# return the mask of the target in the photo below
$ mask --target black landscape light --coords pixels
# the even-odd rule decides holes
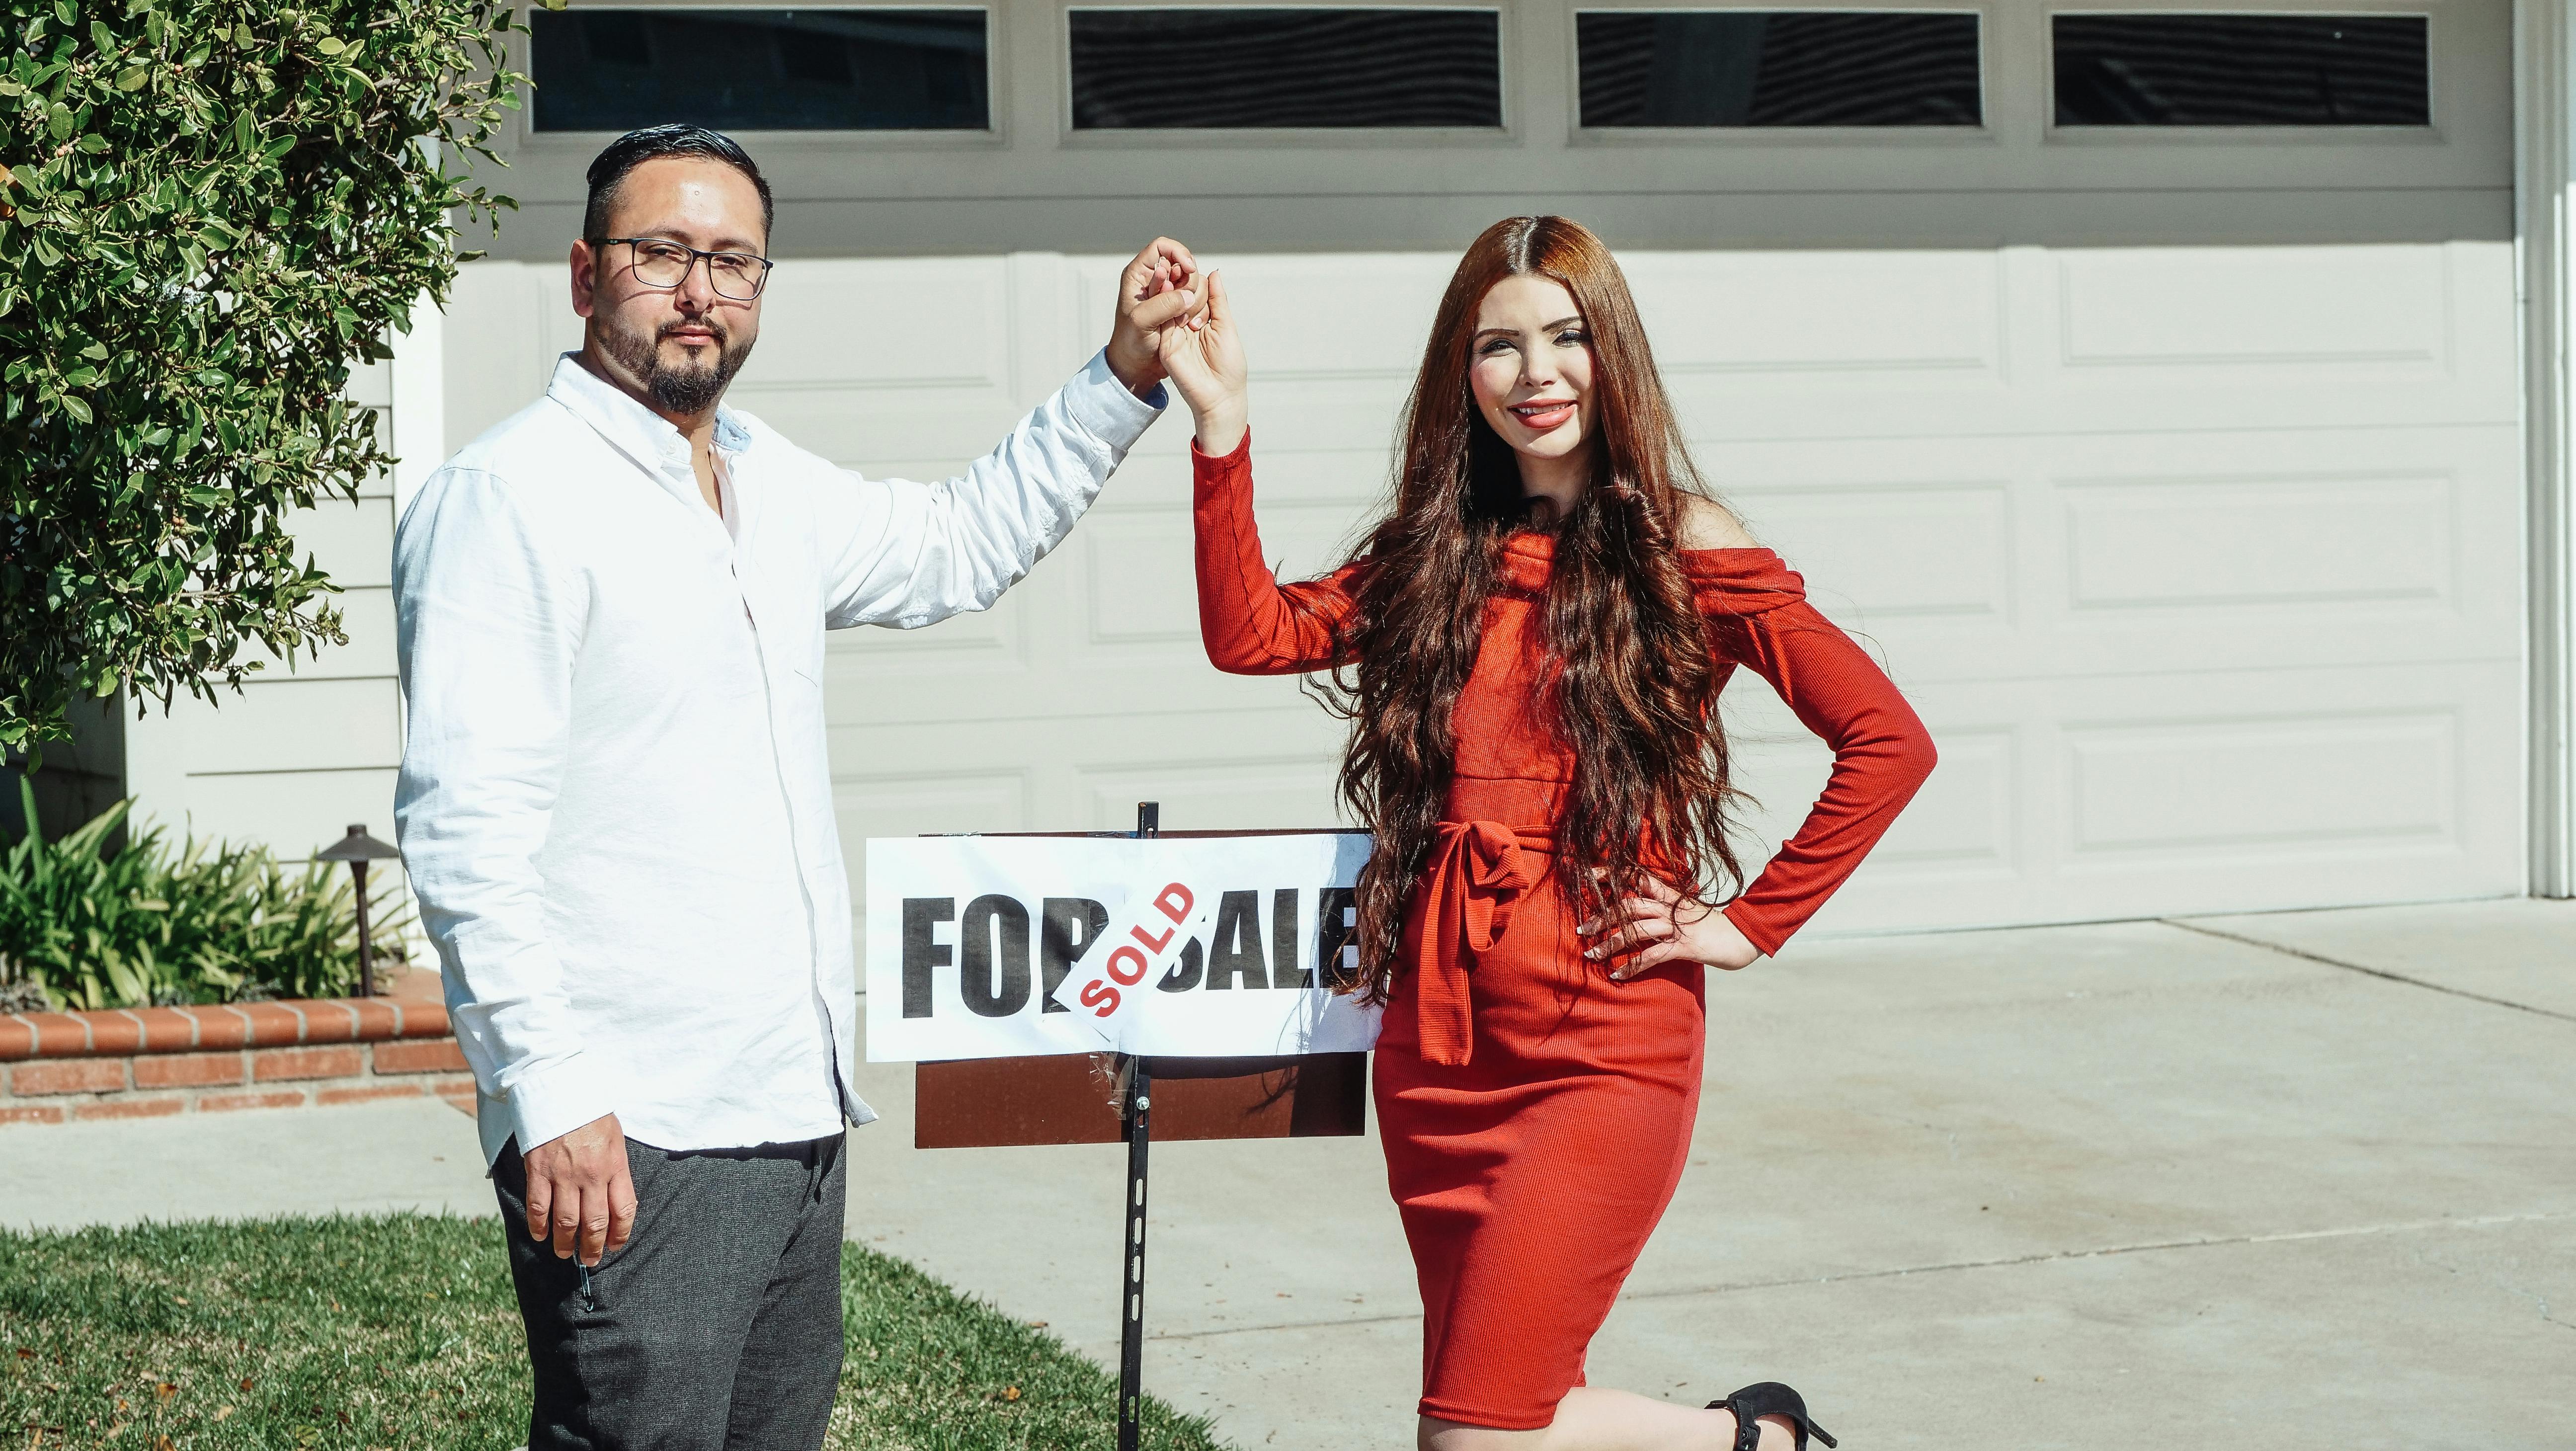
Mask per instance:
[[[375,996],[372,966],[372,948],[366,880],[369,861],[399,859],[399,849],[370,836],[363,823],[349,824],[346,836],[340,841],[316,853],[316,859],[322,861],[346,861],[351,868],[356,895],[356,919],[359,936],[360,997]]]

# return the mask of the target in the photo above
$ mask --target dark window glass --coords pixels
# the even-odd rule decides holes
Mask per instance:
[[[1580,12],[1577,16],[1581,121],[1585,127],[1975,126],[1982,123],[1978,16],[1964,13],[1833,11]]]
[[[1076,129],[1324,127],[1498,127],[1502,124],[1499,19],[1494,11],[1455,9],[1363,9],[1174,8],[1170,9],[1076,9],[1069,12],[1072,115]]]
[[[2429,124],[2428,21],[2424,16],[2375,15],[2060,14],[2053,17],[2056,124],[2063,126],[2324,126]]]
[[[729,130],[843,130],[988,129],[987,18],[982,10],[585,10],[530,12],[534,127],[541,131],[622,131],[665,122],[691,122]]]

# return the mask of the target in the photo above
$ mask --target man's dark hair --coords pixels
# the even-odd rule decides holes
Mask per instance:
[[[583,239],[595,239],[605,235],[616,194],[627,175],[646,161],[673,156],[703,158],[732,166],[752,182],[762,202],[764,248],[774,219],[774,205],[769,185],[748,153],[728,135],[703,126],[675,123],[632,130],[603,149],[587,169],[588,195],[583,225]]]

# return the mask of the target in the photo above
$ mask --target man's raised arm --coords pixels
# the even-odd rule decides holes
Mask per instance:
[[[827,623],[836,628],[869,623],[911,629],[962,612],[988,608],[1069,531],[1164,405],[1157,335],[1201,311],[1197,264],[1183,245],[1159,237],[1130,261],[1122,276],[1111,342],[1075,377],[1024,418],[1003,442],[959,477],[937,484],[851,478],[823,501],[821,523],[827,556]]]

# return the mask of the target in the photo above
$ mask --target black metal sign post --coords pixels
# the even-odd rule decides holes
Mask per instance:
[[[1122,1055],[1120,1063],[1125,1089],[1122,1099],[1122,1124],[1127,1149],[1120,1372],[1118,1399],[1117,1451],[1138,1451],[1141,1410],[1141,1362],[1144,1334],[1143,1308],[1151,1096],[1151,1078],[1145,1057]],[[1136,836],[1147,839],[1159,835],[1159,803],[1138,802]]]
[[[1117,1410],[1117,1451],[1140,1451],[1148,1162],[1156,1076],[1163,1079],[1166,1141],[1361,1135],[1365,1131],[1367,1054],[1347,1052],[1267,1057],[1159,1058],[1120,1054],[1064,1054],[920,1062],[915,1065],[915,1146],[923,1149],[1124,1142],[1127,1148],[1121,1277],[1121,1345]],[[1159,837],[1159,803],[1139,802],[1135,838]],[[1306,833],[1183,831],[1192,838]],[[1103,1095],[1099,1077],[1105,1058],[1117,1091]],[[1328,960],[1342,949],[1319,940],[1319,960]]]

